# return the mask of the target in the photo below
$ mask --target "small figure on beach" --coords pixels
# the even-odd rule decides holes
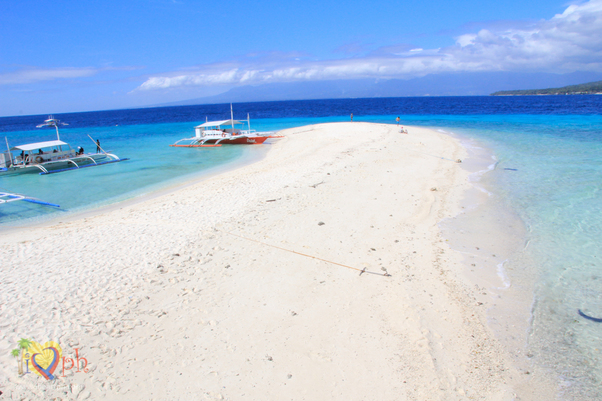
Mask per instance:
[[[353,114],[352,112],[350,117],[351,121],[353,121]]]
[[[400,117],[398,116],[396,119],[397,125],[399,125],[400,121]]]
[[[400,133],[406,134],[409,132],[402,126],[401,125]]]
[[[101,149],[100,146],[100,142],[98,138],[96,141],[97,146],[96,153],[100,153]]]

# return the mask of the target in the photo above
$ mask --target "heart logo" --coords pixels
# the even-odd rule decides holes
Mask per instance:
[[[49,380],[53,380],[56,378],[53,374],[62,356],[62,350],[59,344],[53,341],[49,341],[42,345],[36,342],[32,342],[27,351],[30,357],[28,363],[30,370],[43,377]]]

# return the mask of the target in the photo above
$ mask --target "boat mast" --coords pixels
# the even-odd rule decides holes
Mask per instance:
[[[247,113],[247,118],[248,128],[249,134],[251,133],[250,122],[249,113]]]
[[[49,124],[47,125],[54,126],[55,126],[56,131],[57,135],[57,140],[60,141],[60,137],[59,133],[58,124],[59,123],[57,119],[56,121],[52,115],[51,115],[49,119]]]
[[[8,152],[11,165],[13,165],[12,155],[10,151],[10,148],[7,137],[5,137],[5,139],[7,147]]]
[[[234,134],[234,130],[233,115],[232,102],[231,104],[231,122],[232,130],[232,134]]]

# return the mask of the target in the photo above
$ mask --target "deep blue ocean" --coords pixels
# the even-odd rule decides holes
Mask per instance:
[[[536,278],[529,332],[525,339],[526,351],[534,364],[550,374],[562,399],[602,399],[602,324],[578,315],[578,309],[593,317],[602,318],[602,218],[602,96],[574,96],[390,98],[234,103],[234,118],[244,120],[250,115],[252,128],[261,131],[273,131],[310,124],[349,120],[351,112],[355,121],[391,123],[399,116],[404,125],[433,127],[474,140],[491,150],[498,162],[489,182],[495,186],[495,193],[525,222],[528,245],[516,260],[533,261],[520,268],[530,270]],[[223,168],[260,157],[265,149],[260,146],[182,149],[168,147],[177,140],[193,136],[193,127],[205,121],[230,118],[230,104],[222,104],[60,114],[53,116],[70,125],[61,128],[61,139],[76,147],[96,148],[87,135],[100,140],[104,149],[131,161],[57,174],[0,177],[0,190],[21,193],[61,205],[60,210],[22,202],[0,205],[0,227],[27,224],[128,199],[190,180]],[[35,128],[47,115],[0,118],[0,130],[11,145],[55,139],[55,131]],[[0,148],[6,147],[3,137]]]

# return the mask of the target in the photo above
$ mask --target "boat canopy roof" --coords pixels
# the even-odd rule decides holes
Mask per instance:
[[[20,150],[27,151],[50,147],[62,145],[68,145],[67,143],[59,140],[53,140],[55,141],[50,141],[34,143],[27,144],[16,146],[15,146],[10,150]]]
[[[229,119],[231,120],[215,121],[210,121],[200,125],[194,127],[196,128],[200,128],[215,127],[224,125],[243,124],[242,122],[235,120],[233,120]]]

